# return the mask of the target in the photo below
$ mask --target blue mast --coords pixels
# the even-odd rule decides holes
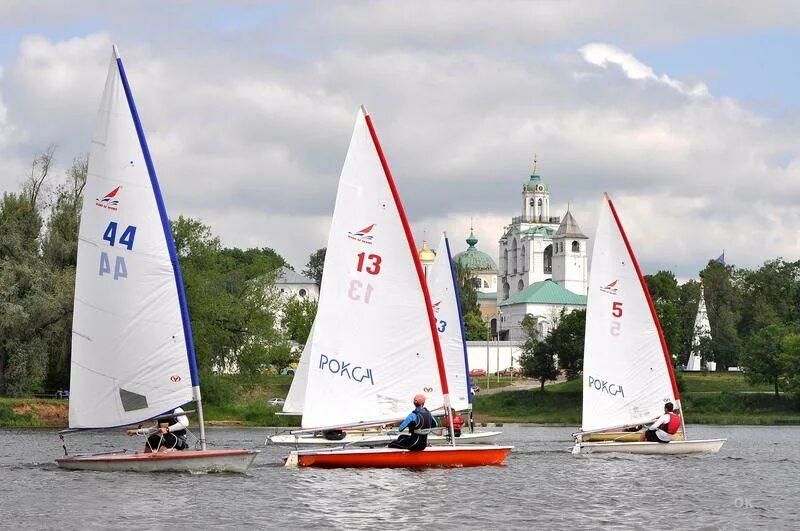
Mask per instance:
[[[473,395],[471,381],[469,373],[469,366],[465,332],[463,314],[460,297],[460,292],[457,280],[455,274],[455,270],[448,239],[445,234],[445,242],[447,253],[448,263],[450,268],[451,276],[456,296],[459,319],[459,323],[461,330],[463,349],[464,354],[467,389],[468,400],[471,406],[473,400]]]

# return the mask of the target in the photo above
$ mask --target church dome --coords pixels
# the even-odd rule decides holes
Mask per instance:
[[[420,261],[425,262],[431,262],[435,260],[436,254],[433,250],[428,247],[427,241],[423,240],[423,246],[418,252],[419,257]]]
[[[545,193],[549,192],[549,186],[541,180],[541,178],[535,171],[531,175],[529,180],[523,185],[523,192],[541,193]]]
[[[454,261],[469,271],[475,273],[484,273],[497,274],[498,270],[497,266],[493,259],[487,254],[474,248],[478,241],[471,230],[470,236],[465,240],[468,245],[467,250],[456,254],[453,258]]]

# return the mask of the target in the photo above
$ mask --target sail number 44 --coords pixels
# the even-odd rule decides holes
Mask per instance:
[[[133,249],[136,232],[136,226],[129,225],[125,228],[117,239],[118,226],[117,222],[111,221],[102,235],[102,240],[108,242],[109,246],[113,247],[117,244],[126,247],[128,251]],[[114,261],[113,275],[113,279],[128,278],[127,267],[124,256],[118,255],[113,257]],[[111,261],[112,259],[106,251],[101,251],[100,256],[99,275],[112,274]]]

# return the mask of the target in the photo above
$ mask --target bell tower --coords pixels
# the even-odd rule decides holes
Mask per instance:
[[[528,223],[546,223],[550,222],[550,207],[549,202],[550,196],[549,189],[546,184],[542,182],[537,170],[537,158],[535,154],[532,172],[529,181],[523,185],[522,194],[523,203],[522,216],[522,221]]]
[[[588,271],[587,236],[584,235],[568,208],[568,210],[553,237],[553,267],[552,280],[571,292],[585,296],[588,292]]]

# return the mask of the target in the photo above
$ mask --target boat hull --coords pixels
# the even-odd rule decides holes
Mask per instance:
[[[257,450],[189,450],[183,451],[152,453],[118,453],[68,457],[55,460],[58,466],[66,469],[111,472],[127,471],[132,472],[183,472],[198,473],[223,472],[244,473],[258,454]]]
[[[573,453],[609,453],[613,452],[652,455],[677,455],[699,453],[717,453],[728,439],[712,439],[705,440],[672,441],[668,443],[650,442],[618,442],[614,441],[598,442],[578,442],[573,449]]]
[[[354,434],[348,433],[346,437],[340,440],[330,440],[320,437],[305,435],[277,434],[268,438],[269,442],[278,446],[291,447],[328,447],[355,446],[366,446],[375,447],[384,446],[395,440],[397,436],[390,436],[384,433],[358,433]],[[480,432],[468,433],[462,432],[461,436],[456,438],[457,445],[470,444],[487,444],[495,442],[502,432],[493,431],[491,432]],[[451,444],[446,437],[438,435],[428,435],[428,445],[442,446]]]
[[[626,442],[637,442],[641,441],[642,434],[641,430],[636,432],[604,432],[585,434],[580,437],[583,442],[599,442],[603,441]],[[674,440],[683,440],[683,435],[679,432],[672,436]]]
[[[453,468],[485,466],[500,466],[513,447],[509,446],[477,445],[467,446],[445,446],[429,447],[421,452],[387,448],[377,448],[339,449],[311,451],[292,451],[286,461],[286,467],[298,466],[303,467],[334,468]]]

